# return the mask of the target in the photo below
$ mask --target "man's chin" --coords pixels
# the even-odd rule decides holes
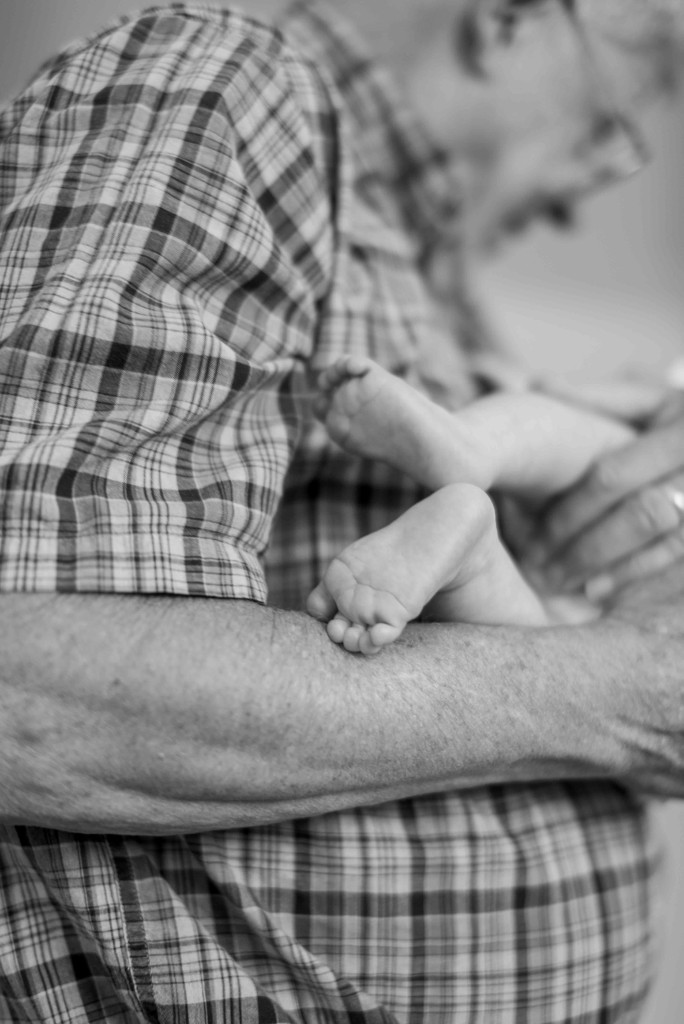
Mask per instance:
[[[509,208],[504,212],[480,220],[472,219],[466,227],[465,237],[471,251],[484,258],[488,258],[529,230],[534,224],[544,224],[552,226],[555,230],[570,231],[575,227],[577,219],[577,197],[555,196],[557,197],[543,197]]]
[[[504,234],[515,235],[527,230],[532,224],[541,222],[550,224],[555,228],[561,230],[570,230],[575,225],[575,203],[567,198],[556,197],[552,198],[543,198],[527,204],[509,213],[503,221],[502,229]]]
[[[571,199],[555,198],[530,203],[507,212],[496,225],[491,225],[489,230],[481,233],[477,246],[483,254],[490,254],[497,251],[501,246],[528,231],[533,225],[542,223],[552,226],[555,230],[570,231],[575,227],[577,219],[576,204]]]

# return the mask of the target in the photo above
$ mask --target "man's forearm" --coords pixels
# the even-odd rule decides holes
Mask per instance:
[[[622,777],[658,764],[661,751],[648,751],[634,732],[630,717],[639,673],[646,687],[658,636],[645,636],[631,623],[606,623],[571,629],[530,630],[434,624],[411,626],[402,641],[372,660],[350,655],[331,645],[320,625],[307,617],[242,602],[173,598],[50,595],[4,595],[0,600],[1,665],[0,816],[5,820],[89,831],[170,833],[257,824],[482,782],[612,775]]]

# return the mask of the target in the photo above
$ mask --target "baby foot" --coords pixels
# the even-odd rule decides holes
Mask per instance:
[[[383,580],[377,579],[377,585],[363,580],[370,580],[381,558],[382,539],[373,534],[349,547],[330,563],[322,581],[309,597],[306,607],[310,614],[327,622],[326,630],[330,639],[352,653],[375,654],[384,646],[398,638],[408,622],[419,614],[421,609],[410,602],[405,606],[395,595],[381,587]],[[399,590],[398,581],[388,580],[388,584]]]
[[[538,603],[514,569],[497,536],[492,501],[477,487],[456,484],[441,489],[413,507],[388,526],[353,543],[331,562],[320,584],[311,592],[306,606],[310,614],[327,623],[328,637],[349,651],[373,655],[398,638],[406,626],[439,593],[445,617],[474,622],[511,621],[512,609],[527,622],[538,624],[545,620]]]
[[[323,421],[333,439],[350,453],[386,462],[432,490],[457,481],[479,482],[478,456],[469,450],[467,439],[458,437],[453,416],[413,387],[365,357],[345,356],[322,372],[319,378],[320,393],[315,408],[317,416]]]

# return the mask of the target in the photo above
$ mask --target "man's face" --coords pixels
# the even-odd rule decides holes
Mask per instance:
[[[575,22],[560,0],[549,0],[524,7],[513,26],[502,26],[501,37],[490,44],[488,62],[477,99],[479,109],[466,143],[470,147],[468,233],[472,243],[489,250],[506,234],[519,230],[537,218],[548,218],[560,224],[570,220],[574,205],[584,196],[637,170],[645,160],[640,141],[621,113],[632,109],[656,85],[655,59],[645,57],[592,30],[590,25]]]

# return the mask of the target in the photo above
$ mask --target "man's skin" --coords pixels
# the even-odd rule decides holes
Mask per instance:
[[[410,625],[401,641],[374,661],[353,657],[330,644],[321,625],[305,615],[243,602],[173,597],[19,594],[0,595],[0,820],[87,832],[170,833],[259,824],[484,782],[608,776],[666,795],[684,795],[684,575],[680,562],[658,578],[621,593],[602,619],[585,626],[537,630],[452,624]],[[525,30],[525,59],[512,67],[496,49],[482,91],[497,83],[510,92],[507,75],[558,71],[562,92],[542,91],[528,124],[520,120],[521,105],[510,125],[492,125],[490,191],[474,195],[472,224],[488,243],[504,208],[518,215],[526,208],[520,182],[502,199],[500,186],[510,170],[537,168],[545,149],[535,133],[555,126],[548,138],[548,179],[530,182],[529,191],[558,189],[565,200],[581,195],[580,171],[584,165],[586,190],[610,176],[612,153],[580,160],[574,132],[586,112],[584,90],[566,120],[574,157],[564,162],[554,118],[541,119],[542,102],[573,98],[560,59],[576,60],[558,24],[538,20]],[[438,67],[449,67],[443,45],[458,0],[423,0],[418,9],[440,14],[444,23],[438,38],[416,40],[416,65],[405,76],[420,110]],[[454,89],[444,89],[444,108],[433,110],[432,126],[451,145],[462,145],[467,118],[447,105],[459,94],[454,68]],[[481,153],[489,100],[470,83]],[[365,25],[361,0],[338,0],[371,36],[380,0]],[[531,144],[517,161],[500,163],[513,137]],[[407,21],[397,16],[396,53],[405,58]],[[382,0],[387,27],[397,0]]]
[[[19,595],[0,598],[4,640],[0,697],[1,817],[5,823],[31,823],[83,832],[168,833],[253,825],[486,782],[608,775],[665,795],[684,795],[684,660],[684,575],[679,564],[665,577],[626,593],[602,620],[583,627],[537,629],[431,624],[409,626],[403,638],[375,660],[352,656],[331,645],[320,625],[305,615],[264,608],[253,603],[177,598]]]
[[[622,451],[613,453],[598,464],[595,471],[558,501],[548,518],[538,548],[538,559],[545,560],[552,571],[552,582],[559,587],[601,582],[603,595],[607,595],[625,584],[659,571],[684,555],[684,521],[677,530],[669,531],[663,526],[672,513],[672,495],[684,491],[684,393],[675,390],[660,404],[648,430]]]

